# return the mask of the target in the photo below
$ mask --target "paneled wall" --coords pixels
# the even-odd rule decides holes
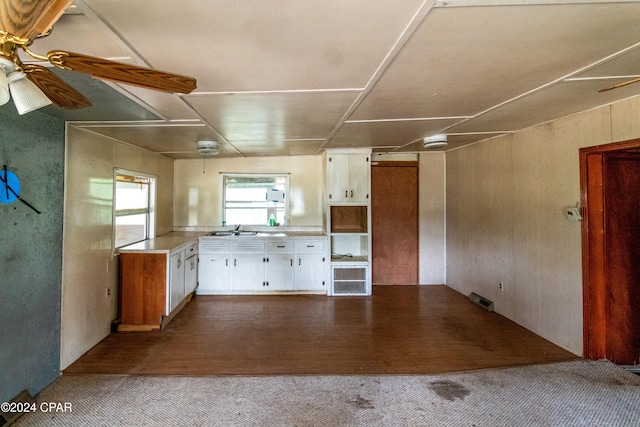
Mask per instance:
[[[4,165],[17,174],[21,182],[21,196],[42,212],[38,214],[18,201],[0,206],[0,402],[8,401],[26,388],[33,396],[59,375],[60,325],[60,284],[62,260],[62,231],[64,156],[64,122],[38,112],[19,117],[12,102],[0,107],[0,168]],[[1,191],[5,191],[4,185],[0,184]]]
[[[446,275],[445,266],[445,238],[446,234],[445,213],[445,152],[426,152],[419,155],[419,257],[420,261],[419,270],[419,284],[444,284]]]
[[[323,185],[322,156],[289,156],[285,157],[232,158],[188,159],[175,161],[174,205],[174,227],[194,229],[220,226],[222,221],[221,173],[290,173],[289,210],[289,227],[322,226],[322,217],[323,201],[322,197]]]
[[[117,319],[117,259],[112,256],[112,245],[113,172],[115,167],[157,175],[157,195],[156,234],[161,234],[172,231],[173,203],[173,159],[127,145],[118,143],[87,131],[68,126],[66,162],[63,276],[62,283],[62,331],[60,363],[62,370],[109,334],[112,320]],[[107,289],[112,290],[107,297]]]
[[[577,354],[582,354],[582,271],[580,223],[567,220],[563,209],[575,205],[580,199],[578,148],[640,137],[640,101],[636,98],[611,106],[606,106],[524,130],[513,135],[497,138],[478,144],[447,152],[446,158],[447,284],[465,294],[475,292],[494,301],[497,311],[545,338]],[[504,289],[498,289],[501,281]]]

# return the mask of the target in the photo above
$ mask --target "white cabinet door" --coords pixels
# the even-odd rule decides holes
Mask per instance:
[[[348,201],[353,202],[367,202],[369,195],[369,178],[370,168],[369,155],[363,154],[353,154],[349,156],[349,197]]]
[[[294,274],[293,262],[294,254],[267,254],[265,266],[265,280],[266,282],[265,291],[272,291],[293,290],[293,280]]]
[[[324,253],[298,253],[295,268],[295,290],[326,290],[326,280],[325,267],[326,269],[325,257]]]
[[[228,292],[230,289],[230,256],[227,254],[201,254],[198,267],[199,271],[199,284],[197,294],[211,294],[221,292]]]
[[[232,254],[231,267],[231,273],[230,277],[233,291],[263,291],[266,286],[264,284],[264,254]]]
[[[184,298],[185,285],[184,264],[184,250],[171,255],[170,262],[170,271],[169,294],[169,312],[173,311],[180,303]]]
[[[367,202],[369,195],[369,185],[370,163],[368,154],[330,154],[327,161],[327,193],[330,203],[358,202],[357,203]]]
[[[346,202],[349,201],[350,188],[349,181],[349,154],[333,154],[328,156],[326,165],[327,169],[327,196],[330,203]]]
[[[185,286],[184,295],[185,297],[196,289],[198,283],[197,278],[198,266],[197,268],[198,260],[198,256],[192,256],[187,259],[185,267]]]

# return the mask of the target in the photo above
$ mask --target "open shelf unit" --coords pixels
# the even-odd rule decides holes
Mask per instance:
[[[371,245],[370,180],[370,151],[360,150],[328,150],[325,154],[325,168],[327,188],[326,207],[326,229],[328,233],[331,264],[331,288],[330,295],[371,295],[370,249]]]

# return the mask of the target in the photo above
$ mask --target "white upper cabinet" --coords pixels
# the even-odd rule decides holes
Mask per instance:
[[[369,199],[369,194],[370,154],[348,153],[336,153],[328,152],[326,161],[327,183],[327,195],[329,204],[338,203],[367,203]]]

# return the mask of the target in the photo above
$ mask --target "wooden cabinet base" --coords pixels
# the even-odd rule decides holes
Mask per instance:
[[[187,303],[189,303],[194,295],[194,293],[192,292],[173,310],[169,316],[162,316],[160,324],[123,324],[118,325],[117,331],[120,332],[145,331],[159,331],[164,329],[174,318],[182,309]]]
[[[169,311],[169,287],[170,276],[168,260],[168,255],[163,253],[121,253],[120,258],[120,302],[119,317],[121,322],[117,331],[139,331],[162,330],[175,316],[186,303],[190,301],[190,295],[182,300],[174,310]]]

